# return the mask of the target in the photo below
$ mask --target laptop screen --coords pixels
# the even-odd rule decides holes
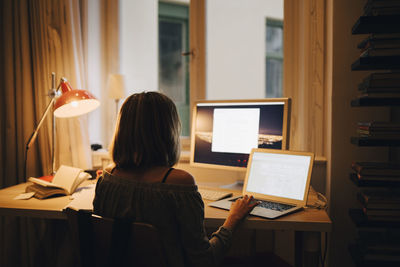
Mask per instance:
[[[257,151],[253,152],[253,153],[249,168],[249,171],[245,191],[281,198],[301,200],[305,197],[306,186],[308,185],[308,176],[312,173],[308,170],[311,168],[310,164],[312,156],[310,155],[300,155],[281,153],[272,153]]]

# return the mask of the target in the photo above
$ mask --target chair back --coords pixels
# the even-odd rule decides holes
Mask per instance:
[[[150,224],[135,222],[119,219],[106,218],[82,211],[77,211],[70,209],[66,209],[70,227],[77,250],[78,259],[81,266],[92,266],[96,267],[117,266],[137,266],[152,267],[166,266],[166,259],[159,234],[156,228]]]

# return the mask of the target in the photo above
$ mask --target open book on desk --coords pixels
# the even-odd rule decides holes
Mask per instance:
[[[34,184],[27,186],[26,192],[35,192],[35,197],[41,199],[53,196],[60,195],[70,195],[75,192],[78,186],[84,181],[92,177],[91,175],[78,168],[61,165],[51,182],[38,178],[30,177],[28,180]]]

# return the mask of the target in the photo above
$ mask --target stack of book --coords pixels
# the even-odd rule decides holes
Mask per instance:
[[[369,184],[379,186],[385,186],[400,185],[400,164],[393,163],[387,162],[352,162],[352,168],[353,172],[350,177],[355,180],[358,184]]]
[[[357,228],[357,235],[356,244],[352,248],[353,252],[355,252],[357,258],[363,262],[368,263],[378,262],[381,263],[374,266],[381,266],[383,262],[392,266],[399,266],[400,262],[400,243],[399,245],[400,230],[392,228]]]
[[[360,201],[364,213],[370,221],[379,221],[400,222],[400,192],[391,190],[365,190],[357,193],[358,200]]]
[[[361,53],[360,57],[388,56],[400,56],[400,34],[372,34],[360,42],[357,47],[361,49]]]
[[[353,100],[352,104],[357,106],[358,105],[366,104],[373,105],[400,105],[400,72],[383,72],[379,73],[373,73],[364,78],[362,82],[358,85],[358,89],[360,93],[357,100]]]
[[[400,138],[400,123],[390,122],[375,121],[371,121],[369,122],[358,122],[357,127],[357,133],[359,137],[367,137],[372,139],[391,140],[399,140]]]
[[[400,1],[396,0],[368,0],[368,1],[364,7],[364,15],[367,16],[392,15],[395,15],[400,14]]]

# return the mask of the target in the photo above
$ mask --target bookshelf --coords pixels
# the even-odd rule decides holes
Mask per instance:
[[[373,71],[358,85],[359,96],[351,101],[351,106],[357,108],[380,107],[390,109],[390,119],[385,122],[357,122],[357,136],[351,137],[350,143],[359,147],[389,147],[389,161],[382,164],[374,162],[359,162],[355,159],[352,165],[353,172],[349,174],[349,179],[357,189],[357,198],[360,203],[359,207],[349,209],[349,216],[356,227],[357,237],[349,246],[349,252],[356,266],[400,266],[400,175],[399,150],[397,149],[400,145],[400,125],[398,116],[400,103],[400,1],[380,0],[367,0],[364,9],[364,14],[359,17],[352,28],[352,34],[365,34],[365,39],[357,46],[360,50],[360,55],[351,65],[351,71]]]

